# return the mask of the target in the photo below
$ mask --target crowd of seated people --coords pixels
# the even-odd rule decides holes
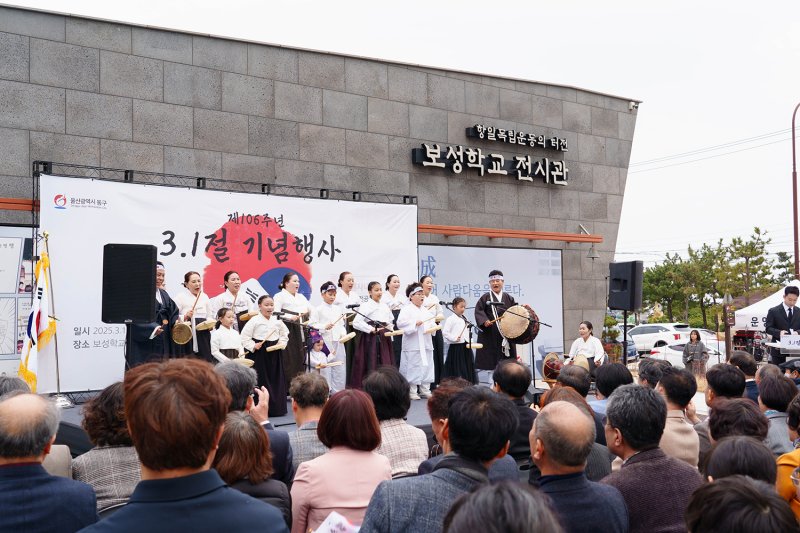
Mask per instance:
[[[704,397],[709,414],[697,415],[697,384],[691,372],[653,361],[641,362],[637,377],[621,364],[607,363],[596,368],[598,394],[592,397],[590,374],[576,365],[568,366],[536,405],[529,404],[530,369],[516,360],[500,361],[489,387],[458,378],[444,379],[426,401],[435,446],[430,446],[424,430],[406,421],[411,403],[407,380],[393,367],[378,367],[365,377],[362,390],[346,389],[331,394],[328,382],[318,373],[300,374],[290,382],[291,411],[297,426],[290,432],[274,427],[268,416],[269,394],[253,370],[233,361],[215,365],[196,359],[176,359],[135,366],[83,406],[83,427],[94,448],[74,458],[55,444],[61,412],[46,395],[34,395],[20,379],[0,376],[0,531],[89,532],[229,531],[302,533],[331,530],[333,518],[360,528],[361,533],[416,532],[685,532],[800,532],[800,398],[791,366],[757,365],[747,353],[735,352],[729,361],[708,369]]]

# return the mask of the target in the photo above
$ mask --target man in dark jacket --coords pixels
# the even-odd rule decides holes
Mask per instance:
[[[784,290],[783,302],[777,306],[773,307],[768,310],[765,322],[765,330],[767,334],[771,335],[774,342],[779,342],[782,335],[796,333],[800,328],[800,315],[797,311],[796,305],[800,291],[798,287],[789,285]],[[771,362],[776,365],[783,363],[786,359],[785,355],[781,354],[779,349],[774,348],[770,348],[770,354]]]
[[[532,410],[524,397],[532,381],[531,371],[523,364],[515,360],[502,360],[496,367],[493,373],[494,390],[509,397],[515,406],[519,416],[519,424],[517,430],[511,439],[511,445],[508,453],[518,462],[527,462],[531,454],[528,436],[534,421],[537,415],[536,411]]]
[[[616,488],[621,492],[627,506],[631,533],[650,533],[657,531],[664,533],[686,531],[684,516],[691,495],[703,482],[697,470],[685,462],[666,455],[659,447],[667,416],[667,406],[662,397],[654,390],[632,384],[619,387],[610,398],[607,406],[605,431],[609,450],[624,461],[621,469],[604,478],[601,482]],[[658,492],[658,498],[654,499],[654,491]]]
[[[594,444],[594,422],[589,416],[574,405],[563,401],[556,401],[547,404],[539,414],[529,435],[533,461],[543,473],[539,481],[540,490],[550,497],[567,533],[607,533],[628,531],[628,515],[624,499],[618,490],[613,487],[589,481],[584,472],[589,454]]]

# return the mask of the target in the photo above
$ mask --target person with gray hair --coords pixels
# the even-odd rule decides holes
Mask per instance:
[[[627,505],[631,533],[649,533],[653,531],[670,532],[685,531],[684,514],[691,495],[703,482],[697,470],[683,461],[666,455],[658,446],[666,425],[667,407],[664,399],[654,389],[632,384],[619,387],[611,397],[607,405],[605,430],[609,450],[623,460],[622,468],[600,481],[621,491]],[[656,503],[652,497],[652,487],[658,487],[659,497]]]
[[[59,422],[59,412],[54,403],[34,394],[16,391],[7,394],[0,398],[0,499],[3,503],[3,509],[0,515],[0,531],[44,531],[73,532],[95,523],[97,519],[95,494],[92,488],[84,483],[48,474],[41,464],[54,442]]]
[[[317,433],[318,422],[324,407],[329,398],[330,388],[326,379],[318,373],[312,372],[300,374],[293,378],[289,388],[289,392],[292,399],[292,411],[297,427],[296,431],[289,434],[290,443],[292,448],[294,469],[298,468],[300,463],[312,460],[326,453],[328,449],[320,440]]]
[[[7,376],[0,376],[0,398],[6,394],[15,391],[30,392],[30,389],[27,383],[23,380],[17,377]]]
[[[542,474],[539,480],[540,490],[550,497],[567,533],[590,532],[628,532],[628,515],[624,499],[616,488],[588,480],[584,472],[588,457],[593,447],[595,439],[594,421],[584,412],[574,405],[564,401],[555,401],[546,404],[535,420],[529,436],[532,459]]]
[[[272,478],[281,481],[290,488],[294,477],[293,454],[287,432],[276,430],[269,420],[268,416],[269,394],[266,387],[257,387],[257,375],[256,371],[232,360],[218,364],[214,367],[214,371],[224,379],[231,396],[231,403],[229,407],[229,412],[242,411],[249,413],[267,432],[273,457],[273,469]],[[253,393],[258,394],[258,404],[253,401]]]

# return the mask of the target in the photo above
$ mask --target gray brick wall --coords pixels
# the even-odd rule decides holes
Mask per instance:
[[[419,243],[553,248],[563,250],[565,334],[570,341],[580,319],[602,324],[608,263],[613,257],[636,118],[628,109],[628,100],[572,88],[265,45],[0,7],[0,196],[25,198],[31,195],[30,167],[34,159],[239,180],[418,195],[420,223],[579,233],[578,223],[604,237],[597,261],[587,260],[588,244],[419,234]],[[466,139],[463,129],[478,122],[565,137],[569,142],[570,186],[563,188],[467,172],[457,175],[411,164],[411,150],[424,142],[464,144],[502,153],[507,159],[521,153],[547,158],[548,152]],[[31,216],[23,212],[0,212],[3,222],[27,223]]]

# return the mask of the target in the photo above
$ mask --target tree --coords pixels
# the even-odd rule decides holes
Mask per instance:
[[[644,303],[651,306],[657,302],[665,306],[665,316],[669,317],[669,321],[674,321],[674,314],[673,303],[682,301],[684,296],[680,270],[681,258],[677,254],[673,255],[667,254],[664,262],[646,269],[643,274],[643,297]]]
[[[731,279],[734,289],[738,294],[744,296],[746,305],[750,304],[749,297],[752,290],[762,287],[775,285],[772,275],[773,267],[772,261],[766,256],[766,246],[771,243],[771,239],[767,237],[767,232],[755,227],[748,242],[739,237],[733,238],[728,248],[730,263],[732,274]]]
[[[785,252],[777,252],[777,259],[775,262],[775,282],[780,285],[786,285],[795,279],[794,273],[795,263],[792,254]]]

